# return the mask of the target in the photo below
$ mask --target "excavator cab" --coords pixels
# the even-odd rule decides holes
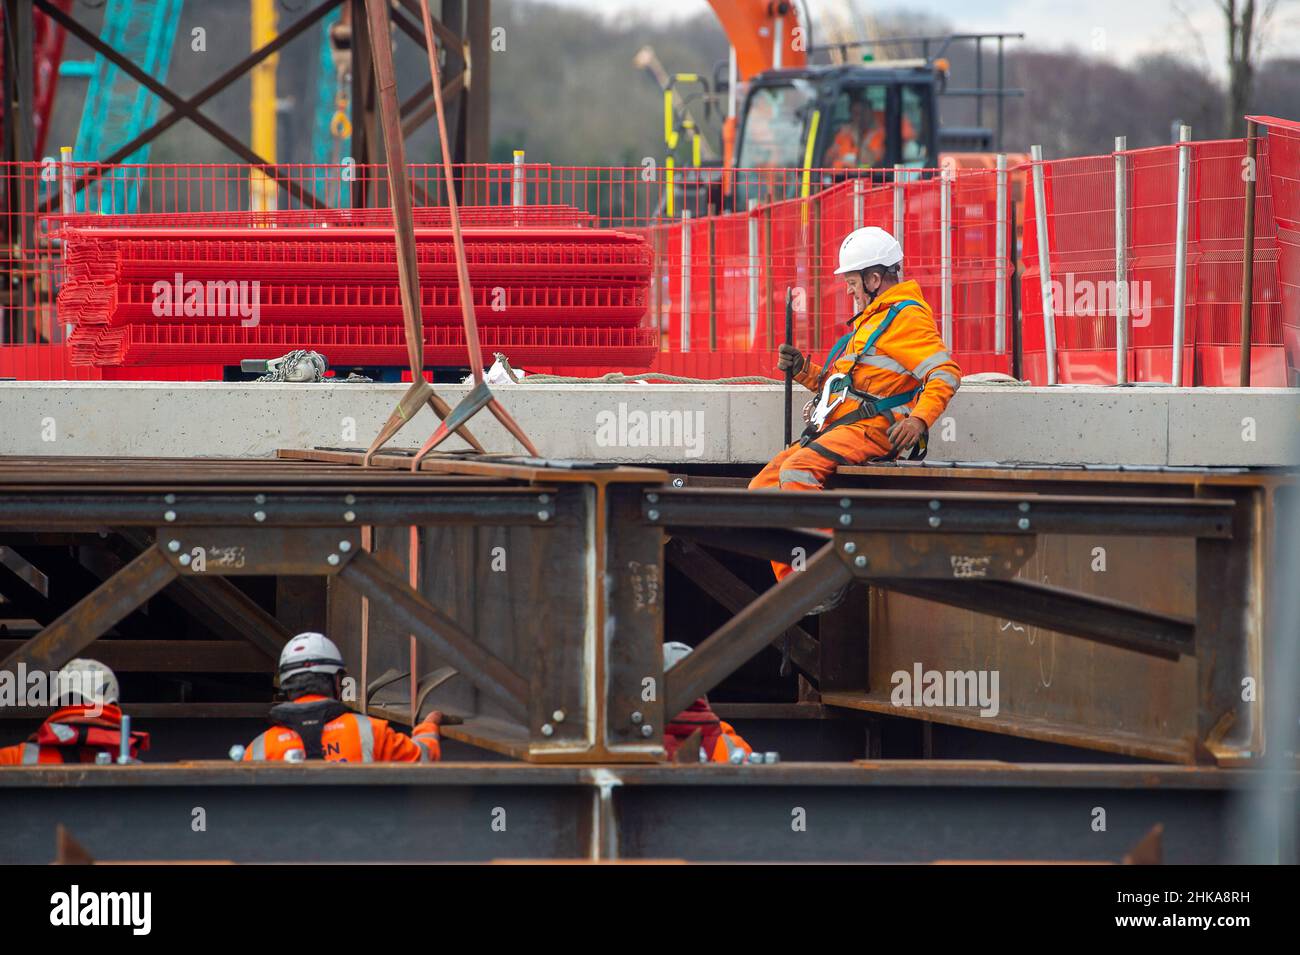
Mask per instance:
[[[764,71],[751,81],[737,134],[735,166],[741,204],[751,197],[763,200],[793,198],[806,188],[820,187],[847,177],[867,176],[879,182],[892,179],[896,165],[917,169],[932,169],[938,165],[935,98],[943,73],[921,62],[894,66],[864,67],[855,65]],[[807,176],[776,178],[751,171],[768,169],[821,170],[814,184]]]

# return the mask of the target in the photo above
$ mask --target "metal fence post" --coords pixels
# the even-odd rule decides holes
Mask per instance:
[[[1128,239],[1128,209],[1126,136],[1116,136],[1115,141],[1114,170],[1115,216],[1115,270],[1116,346],[1116,384],[1123,385],[1128,383],[1127,367],[1129,319],[1127,243]]]
[[[942,295],[941,318],[941,332],[944,343],[951,350],[954,346],[953,336],[952,251],[951,208],[952,170],[944,169],[941,173],[941,206],[940,210],[941,246],[941,283]]]
[[[691,323],[691,211],[685,207],[681,213],[682,228],[681,299],[681,352],[686,353],[690,352]]]
[[[862,228],[864,224],[864,204],[863,181],[860,177],[853,180],[852,204],[852,228],[855,230]]]
[[[67,216],[76,213],[75,200],[75,173],[72,166],[73,158],[73,151],[71,146],[62,146],[60,149],[61,165],[61,195],[60,214]]]
[[[1253,307],[1253,282],[1255,239],[1254,233],[1257,174],[1257,147],[1258,125],[1253,121],[1248,119],[1246,129],[1246,153],[1248,174],[1245,185],[1245,197],[1243,243],[1243,271],[1240,320],[1241,330],[1239,369],[1239,386],[1245,388],[1250,386]]]
[[[525,150],[514,150],[513,155],[512,186],[512,206],[526,206],[526,189],[524,163],[525,159]]]
[[[1041,145],[1033,145],[1030,150],[1033,167],[1033,181],[1035,196],[1035,210],[1044,333],[1048,385],[1057,385],[1056,346],[1050,264],[1050,246],[1047,228],[1047,217],[1045,204],[1043,162]]]
[[[1173,313],[1173,346],[1172,383],[1176,386],[1183,386],[1183,351],[1185,339],[1186,257],[1188,222],[1188,201],[1191,155],[1189,144],[1191,136],[1191,127],[1183,124],[1180,128],[1178,151],[1177,209],[1175,247],[1175,279]]]
[[[1007,181],[1007,155],[999,152],[996,159],[996,220],[995,245],[996,267],[995,294],[995,354],[1003,354],[1006,350],[1008,230]]]
[[[759,202],[756,198],[751,197],[748,201],[747,231],[748,235],[748,301],[749,323],[749,344],[752,349],[756,342],[758,311],[759,287],[758,217],[754,214]]]
[[[904,223],[905,203],[904,184],[902,180],[902,173],[905,167],[897,163],[894,168],[893,195],[893,235],[902,248],[904,244]]]

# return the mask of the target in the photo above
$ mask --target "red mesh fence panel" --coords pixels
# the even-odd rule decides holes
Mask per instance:
[[[833,275],[841,238],[859,224],[896,230],[896,199],[900,204],[905,277],[917,280],[964,371],[1011,371],[1012,318],[1009,293],[1000,318],[996,306],[1000,271],[1008,293],[1017,249],[1024,250],[1020,294],[1026,376],[1045,381],[1035,222],[1027,166],[1008,171],[1005,208],[997,209],[997,173],[990,169],[955,169],[948,184],[948,259],[944,259],[944,185],[937,170],[908,170],[896,182],[826,170],[737,170],[487,164],[456,167],[477,306],[485,338],[494,327],[535,365],[623,371],[646,367],[700,377],[758,374],[774,377],[775,347],[783,340],[786,289],[795,292],[795,342],[822,354],[840,334],[852,310],[842,279]],[[278,191],[262,190],[243,165],[72,166],[15,164],[0,167],[0,221],[6,237],[0,260],[9,288],[0,324],[0,374],[31,378],[100,377],[112,368],[78,361],[163,362],[141,376],[219,375],[210,354],[235,362],[240,346],[346,348],[328,356],[390,354],[389,336],[401,328],[384,166],[278,166]],[[1114,381],[1114,192],[1112,156],[1045,163],[1060,381]],[[1242,235],[1242,141],[1193,143],[1187,273],[1186,360],[1189,381],[1234,384]],[[1257,384],[1282,384],[1300,340],[1300,211],[1295,200],[1300,151],[1296,124],[1270,120],[1259,158],[1252,360]],[[1171,364],[1176,146],[1129,152],[1130,379],[1168,380]],[[447,225],[446,194],[439,166],[411,166],[426,323],[434,329],[459,321],[450,246],[435,235]],[[259,321],[253,330],[228,315],[157,315],[154,282],[175,277],[179,265],[188,282],[259,281]],[[619,326],[639,334],[610,341],[604,360],[574,335]],[[1006,272],[998,269],[997,222],[1014,208],[1024,236],[1008,225]],[[77,190],[73,209],[60,209],[63,178]],[[128,203],[137,210],[128,216],[86,212]],[[87,255],[89,241],[125,243],[101,254]],[[448,351],[430,351],[430,361],[462,364]],[[245,337],[215,332],[230,325]],[[193,325],[189,336],[168,325]]]
[[[1269,117],[1254,117],[1267,132],[1267,138],[1260,142],[1257,187],[1263,193],[1266,184],[1277,237],[1278,255],[1279,334],[1283,347],[1288,384],[1300,387],[1300,123]],[[1252,365],[1252,384],[1255,378]]]
[[[1129,380],[1172,381],[1179,148],[1188,148],[1191,158],[1188,195],[1183,367],[1186,384],[1235,385],[1238,377],[1245,196],[1244,140],[1196,142],[1127,152],[1129,348],[1126,367]],[[1050,161],[1043,164],[1059,381],[1107,384],[1116,382],[1115,157],[1109,156]],[[1277,234],[1273,219],[1271,190],[1261,175],[1257,185],[1252,330],[1252,384],[1284,384]],[[1032,184],[1027,197],[1021,299],[1026,377],[1040,384],[1047,380],[1037,232]],[[1268,166],[1262,150],[1261,169]]]

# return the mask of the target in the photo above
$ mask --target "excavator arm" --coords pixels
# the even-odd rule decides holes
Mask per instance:
[[[738,76],[742,82],[759,73],[777,67],[803,67],[807,61],[807,42],[806,25],[802,25],[802,32],[796,36],[794,30],[801,27],[794,3],[784,0],[709,0],[711,5],[736,53]]]

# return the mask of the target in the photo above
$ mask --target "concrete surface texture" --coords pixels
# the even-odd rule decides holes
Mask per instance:
[[[1051,387],[964,385],[931,432],[930,460],[1104,465],[1279,466],[1296,464],[1296,438],[1300,433],[1300,390],[1061,386]],[[372,440],[406,386],[389,384],[338,384],[122,382],[0,382],[0,455],[266,456],[286,447],[364,447]],[[526,384],[497,387],[495,392],[545,456],[636,463],[689,464],[760,464],[782,446],[782,390],[781,386]],[[473,430],[490,451],[522,450],[486,411],[473,420]],[[427,407],[396,437],[395,447],[417,447],[437,424]],[[438,385],[438,392],[453,405],[468,391],[466,385]],[[801,430],[800,411],[809,393],[795,389],[795,431]],[[457,438],[443,447],[464,448]]]

